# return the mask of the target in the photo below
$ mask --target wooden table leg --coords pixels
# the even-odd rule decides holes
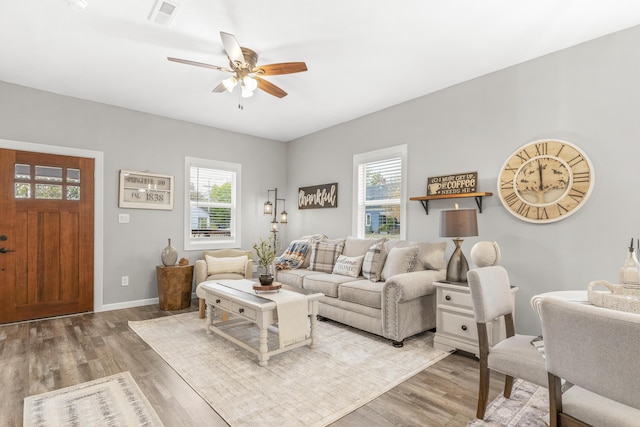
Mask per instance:
[[[310,301],[311,308],[310,323],[310,336],[311,342],[309,346],[311,348],[316,348],[316,329],[318,305],[318,301]]]

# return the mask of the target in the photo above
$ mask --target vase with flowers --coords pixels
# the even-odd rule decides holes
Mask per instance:
[[[268,286],[272,284],[274,280],[273,267],[273,263],[276,257],[276,254],[273,243],[273,237],[270,236],[267,240],[260,238],[259,242],[253,244],[253,248],[256,253],[259,265],[265,269],[264,273],[259,275],[259,280],[262,286]]]

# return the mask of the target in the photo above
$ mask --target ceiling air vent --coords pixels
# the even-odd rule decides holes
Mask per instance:
[[[179,5],[176,1],[157,0],[151,13],[149,19],[159,24],[167,26],[170,25],[177,12]]]

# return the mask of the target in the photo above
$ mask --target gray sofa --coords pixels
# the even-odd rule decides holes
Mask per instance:
[[[446,279],[445,253],[446,243],[415,242],[400,240],[346,238],[333,240],[312,238],[308,239],[309,250],[300,268],[276,270],[276,280],[281,283],[316,291],[324,294],[319,304],[319,316],[327,318],[390,339],[395,346],[401,347],[405,338],[436,327],[436,302],[433,282]],[[331,262],[331,257],[324,256],[324,265],[315,263],[321,255],[321,242],[327,243],[323,247],[333,245],[340,256],[330,273],[326,264]],[[358,277],[346,275],[337,268],[344,261],[348,267],[361,257],[364,263],[361,271],[357,266],[349,273]],[[376,255],[380,265],[372,265],[371,261]]]

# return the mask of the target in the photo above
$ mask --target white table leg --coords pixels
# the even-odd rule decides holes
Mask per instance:
[[[267,366],[269,357],[268,353],[268,334],[267,325],[262,324],[264,325],[260,325],[259,340],[259,351],[258,358],[260,366]]]
[[[317,301],[310,301],[311,308],[310,325],[310,336],[311,342],[309,346],[311,348],[316,348],[316,331],[317,315],[317,311],[318,305]]]
[[[213,324],[213,318],[214,306],[212,305],[207,304],[206,299],[204,304],[208,305],[207,316],[207,326],[206,331],[207,329],[207,334],[212,334],[211,329],[210,329]]]

